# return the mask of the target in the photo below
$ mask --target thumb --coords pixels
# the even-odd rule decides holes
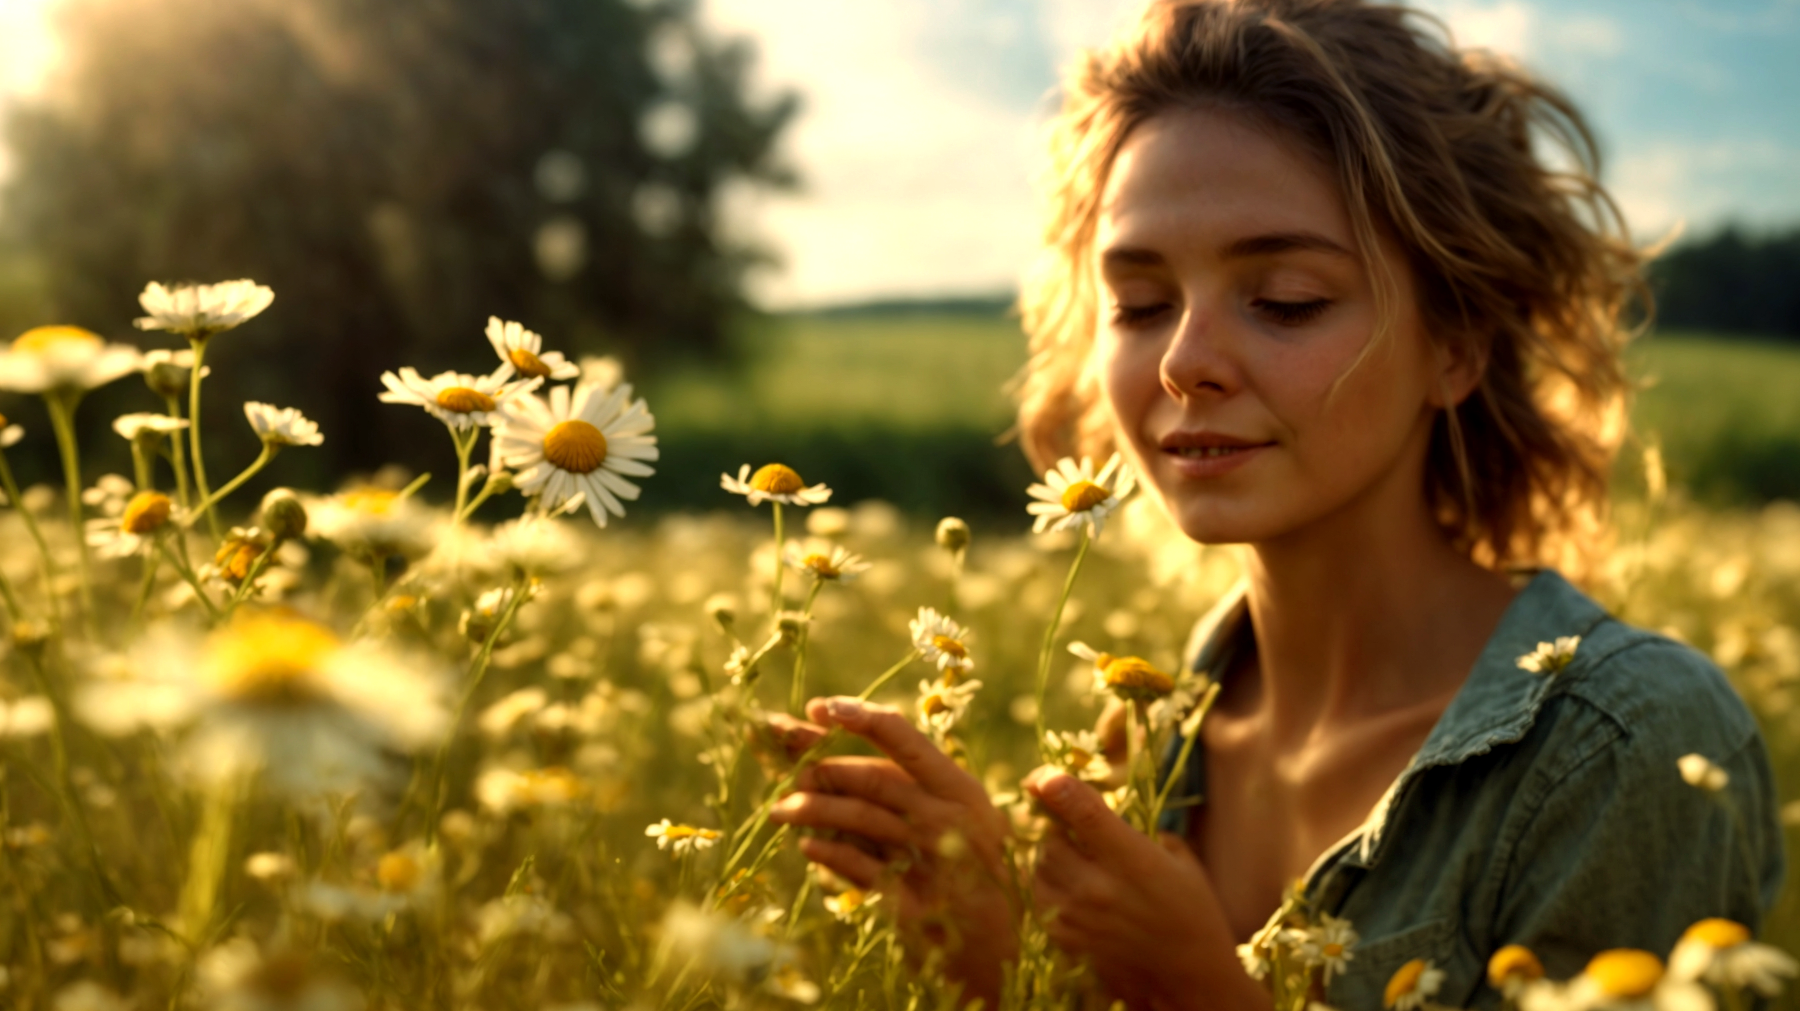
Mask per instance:
[[[1056,771],[1037,779],[1030,788],[1052,815],[1062,822],[1081,845],[1093,854],[1117,848],[1137,834],[1108,807],[1098,791],[1064,772]]]
[[[1196,856],[1186,841],[1176,834],[1162,831],[1158,836],[1158,840],[1163,848],[1167,852],[1180,863],[1190,865],[1198,870],[1200,866]]]

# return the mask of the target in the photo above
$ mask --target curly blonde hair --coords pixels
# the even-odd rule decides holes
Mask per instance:
[[[1019,306],[1033,353],[1018,385],[1019,432],[1025,452],[1040,469],[1062,455],[1104,456],[1115,439],[1091,355],[1098,318],[1098,290],[1091,248],[1105,177],[1134,127],[1165,110],[1202,106],[1228,108],[1306,145],[1329,164],[1348,206],[1361,254],[1371,266],[1383,319],[1393,318],[1394,278],[1377,252],[1377,235],[1389,234],[1405,252],[1427,332],[1438,342],[1471,342],[1487,363],[1476,391],[1433,423],[1424,492],[1443,530],[1471,557],[1490,568],[1552,564],[1578,576],[1588,569],[1605,524],[1610,467],[1623,434],[1627,383],[1621,353],[1638,328],[1626,320],[1627,307],[1650,308],[1642,274],[1645,255],[1632,246],[1617,207],[1597,181],[1599,154],[1586,122],[1564,95],[1496,55],[1453,48],[1442,25],[1414,10],[1353,0],[1159,0],[1113,45],[1081,56],[1066,80],[1062,108],[1052,127],[1046,183],[1047,217],[1039,264],[1023,287]],[[1561,154],[1556,162],[1533,149],[1536,142]]]

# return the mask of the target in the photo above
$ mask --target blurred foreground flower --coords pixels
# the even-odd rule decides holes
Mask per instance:
[[[107,343],[98,335],[79,327],[67,326],[41,326],[28,331],[14,340],[9,349],[0,353],[0,389],[36,394],[70,393],[79,394],[114,381],[139,369],[142,353],[128,345]]]
[[[74,703],[83,719],[103,733],[119,735],[141,728],[186,732],[182,745],[186,772],[195,779],[211,782],[256,771],[276,791],[297,795],[342,794],[385,780],[393,769],[389,751],[414,751],[442,736],[449,724],[443,685],[430,674],[371,642],[344,643],[328,628],[286,611],[245,612],[201,641],[172,627],[155,630],[134,644],[120,676],[90,681],[79,689]]]
[[[1680,773],[1684,781],[1690,785],[1711,794],[1716,794],[1723,790],[1729,783],[1730,778],[1728,773],[1703,755],[1695,753],[1683,756],[1677,762]]]
[[[139,296],[140,305],[148,315],[133,322],[141,330],[162,330],[201,340],[237,326],[260,313],[272,303],[274,295],[271,289],[246,279],[210,284],[184,284],[169,286],[151,281]]]
[[[1518,668],[1534,673],[1554,675],[1566,668],[1573,661],[1581,636],[1558,637],[1554,642],[1540,642],[1532,652],[1519,657],[1517,661]]]
[[[1031,485],[1027,491],[1036,501],[1028,505],[1027,511],[1036,517],[1032,532],[1063,531],[1086,525],[1094,538],[1100,535],[1106,518],[1135,487],[1135,479],[1119,454],[1115,452],[1098,473],[1094,473],[1092,461],[1084,457],[1078,465],[1073,458],[1063,458],[1045,476],[1044,483]]]
[[[658,850],[670,850],[678,856],[705,850],[716,844],[723,836],[719,831],[685,824],[676,824],[665,818],[659,822],[649,825],[645,830],[645,836],[657,839]]]
[[[1709,918],[1695,923],[1686,930],[1671,955],[1668,972],[1677,979],[1703,981],[1728,990],[1750,990],[1765,998],[1772,998],[1780,994],[1786,981],[1800,973],[1800,962],[1774,946],[1753,941],[1749,930],[1741,924],[1721,918]]]
[[[383,488],[359,487],[307,503],[311,536],[328,540],[347,553],[365,560],[390,557],[419,558],[432,548],[431,513],[411,497]]]

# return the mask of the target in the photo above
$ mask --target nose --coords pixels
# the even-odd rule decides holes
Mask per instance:
[[[1161,383],[1167,393],[1178,400],[1199,396],[1227,396],[1239,388],[1241,381],[1227,315],[1216,308],[1196,300],[1189,302],[1178,325],[1170,336],[1159,366]]]

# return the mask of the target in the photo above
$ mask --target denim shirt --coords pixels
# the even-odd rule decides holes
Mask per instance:
[[[1320,857],[1304,880],[1316,909],[1349,919],[1360,936],[1347,969],[1327,990],[1331,1005],[1351,1011],[1380,1008],[1388,977],[1411,958],[1426,958],[1446,973],[1437,1003],[1464,1008],[1498,1008],[1501,996],[1484,982],[1486,961],[1502,945],[1522,943],[1538,955],[1552,979],[1572,978],[1601,949],[1635,946],[1665,957],[1685,927],[1704,917],[1723,916],[1755,928],[1776,897],[1785,868],[1770,761],[1752,716],[1717,667],[1693,649],[1618,621],[1553,570],[1539,570],[1516,594],[1468,677],[1421,747],[1360,828]],[[1196,626],[1189,653],[1192,668],[1219,677],[1250,628],[1242,585]],[[1186,836],[1187,814],[1205,793],[1204,748],[1195,748],[1178,791],[1189,803],[1166,813],[1162,828]],[[1521,669],[1517,658],[1561,636],[1581,636],[1572,663],[1551,676]],[[1683,781],[1676,760],[1701,753],[1729,772],[1728,787],[1713,796]]]

